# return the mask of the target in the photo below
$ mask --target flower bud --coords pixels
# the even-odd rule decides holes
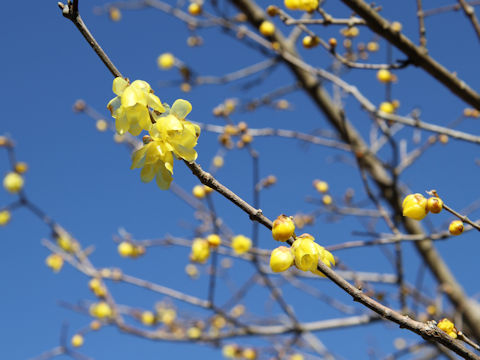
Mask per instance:
[[[437,327],[446,333],[451,337],[453,338],[457,338],[457,330],[454,325],[449,319],[445,318],[444,317],[437,325]]]
[[[460,220],[455,220],[451,222],[449,226],[449,230],[450,234],[455,235],[460,235],[464,230],[464,226],[462,221]]]
[[[404,200],[402,205],[403,209],[403,215],[407,217],[411,218],[415,220],[422,220],[426,216],[428,212],[427,205],[427,199],[422,195],[417,193],[415,194],[411,194],[407,196]]]
[[[270,258],[270,267],[272,271],[277,273],[282,272],[288,269],[294,263],[294,258],[290,249],[290,248],[284,246],[280,246],[272,251]]]
[[[329,267],[330,269],[334,264],[335,266],[335,260],[332,254],[321,246],[316,243],[314,243],[318,251],[319,255],[319,260]],[[318,270],[316,266],[315,267],[315,268],[311,270],[311,272],[322,277],[326,277],[325,276],[322,272]]]
[[[9,192],[14,194],[19,192],[23,187],[24,183],[24,181],[21,175],[15,172],[9,172],[5,177],[3,183],[4,188]]]
[[[295,225],[291,217],[282,214],[278,216],[276,220],[273,222],[272,231],[272,235],[275,240],[284,242],[290,238],[293,234],[295,229]]]
[[[232,239],[232,243],[231,245],[235,253],[240,255],[248,251],[251,247],[252,243],[250,239],[242,235],[237,235]]]
[[[392,81],[392,75],[390,71],[386,69],[380,69],[377,73],[377,78],[380,82],[384,83],[388,83]]]
[[[210,247],[214,248],[218,247],[221,243],[221,239],[219,235],[215,234],[211,234],[207,236],[207,241]]]
[[[427,201],[427,210],[435,214],[440,213],[443,207],[443,202],[440,198],[436,197],[430,197]]]

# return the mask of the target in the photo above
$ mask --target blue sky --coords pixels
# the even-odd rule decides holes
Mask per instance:
[[[140,182],[139,170],[131,170],[128,150],[112,141],[112,134],[96,132],[93,119],[72,112],[72,104],[81,97],[110,121],[106,105],[114,95],[111,90],[112,77],[72,24],[62,17],[55,1],[5,2],[0,13],[0,27],[3,49],[0,60],[3,82],[0,92],[3,109],[0,132],[15,139],[17,159],[28,162],[30,168],[26,176],[26,191],[30,199],[66,228],[86,246],[96,247],[91,259],[96,266],[121,267],[126,272],[206,298],[207,275],[194,282],[182,271],[188,262],[188,250],[181,248],[154,248],[139,260],[119,258],[112,237],[122,227],[139,239],[161,237],[169,234],[191,238],[193,226],[200,224],[188,206],[171,193]],[[122,21],[116,23],[93,13],[93,7],[106,2],[81,1],[81,12],[85,21],[121,72],[130,78],[148,80],[161,100],[171,104],[177,98],[186,98],[194,105],[190,120],[222,125],[224,121],[212,115],[212,109],[228,97],[247,100],[293,82],[293,78],[284,67],[277,68],[265,81],[249,90],[242,89],[239,82],[218,87],[206,84],[185,95],[177,86],[160,88],[160,81],[178,79],[177,71],[159,71],[155,57],[167,50],[203,75],[221,75],[262,60],[264,56],[215,29],[200,30],[206,44],[192,49],[185,44],[190,33],[181,22],[154,10],[124,11]],[[0,280],[4,287],[0,299],[0,354],[7,359],[27,359],[58,345],[62,323],[69,323],[69,335],[89,324],[89,318],[59,306],[58,300],[74,303],[81,300],[94,300],[87,287],[88,278],[67,265],[56,276],[43,264],[48,252],[39,241],[50,236],[48,228],[23,208],[13,213],[12,223],[0,230]],[[275,173],[279,184],[262,192],[261,209],[272,219],[281,213],[291,214],[312,211],[316,206],[304,203],[307,196],[319,198],[310,184],[315,177],[329,181],[334,199],[340,199],[347,188],[354,188],[359,201],[365,199],[358,173],[349,163],[338,161],[339,151],[313,145],[303,146],[295,139],[257,138],[252,145],[260,153],[261,178]],[[478,166],[473,163],[478,151],[474,145],[451,140],[446,146],[436,145],[404,174],[401,180],[416,193],[436,187],[454,209],[462,209],[478,197]],[[480,88],[478,73],[478,43],[471,28],[460,12],[427,18],[428,46],[432,55],[476,89]],[[154,359],[173,353],[176,358],[221,358],[220,352],[211,346],[157,343],[121,334],[115,329],[107,328],[97,333],[88,334],[81,352],[96,359]],[[398,73],[400,81],[394,87],[393,96],[401,101],[400,113],[407,114],[415,107],[420,107],[424,121],[446,126],[460,115],[465,105],[419,69],[410,67]],[[327,347],[344,358],[356,358],[370,348],[385,356],[392,348],[392,340],[401,335],[410,343],[420,339],[392,325],[375,324],[362,329],[340,330],[321,333],[319,337]],[[259,111],[234,114],[234,122],[245,121],[253,128],[274,127],[308,132],[330,129],[326,120],[300,92],[285,96],[294,106],[294,110],[282,112],[263,107]],[[471,233],[436,245],[469,295],[478,294],[477,282],[471,273],[478,247],[476,234]],[[225,165],[217,174],[218,179],[250,202],[252,192],[251,160],[246,151],[234,150],[226,154]],[[355,239],[351,232],[365,230],[361,221],[350,217],[331,223],[324,215],[305,231],[311,232],[323,246]],[[380,248],[343,250],[337,254],[352,270],[394,273]],[[323,304],[301,297],[290,288],[284,295],[297,309],[301,320],[318,320],[341,316]],[[407,36],[418,39],[414,3],[385,2],[383,14],[389,19],[402,21]],[[251,225],[248,217],[217,194],[214,199],[217,211],[234,232],[250,235]],[[348,71],[343,78],[354,84],[375,103],[383,101],[384,88],[376,81],[374,71]],[[150,309],[161,297],[127,286],[112,286],[117,302]],[[199,164],[207,169],[219,147],[216,134],[203,132],[197,147]],[[346,103],[347,115],[367,138],[371,121],[351,98]],[[405,244],[406,277],[412,284],[421,263],[411,245]],[[269,313],[264,290],[245,298],[246,307],[254,314]],[[180,161],[175,166],[175,182],[189,191],[198,182]],[[350,299],[326,280],[310,282],[320,290],[348,304]],[[307,60],[319,67],[329,66],[332,58],[322,50],[302,52]],[[237,261],[231,276],[241,282],[254,268]],[[429,220],[437,229],[445,229],[451,217],[443,213]],[[465,119],[458,128],[478,134],[478,120]],[[261,228],[260,245],[264,248],[274,248],[269,232]],[[350,12],[335,2],[329,2],[328,10],[344,16]],[[321,28],[317,31],[322,37],[339,36],[338,28]],[[0,175],[8,171],[7,154],[0,150]],[[0,208],[16,198],[0,189]],[[412,129],[403,129],[401,133],[412,150]],[[380,42],[381,50],[371,61],[384,62],[385,44]],[[450,3],[446,1],[424,1],[425,9]],[[228,299],[229,289],[219,285],[218,299]],[[361,41],[369,41],[372,35],[362,28]],[[427,274],[426,286],[433,295],[434,285]],[[180,304],[181,308],[193,314],[203,314]],[[242,339],[242,343],[257,345],[258,340]],[[352,341],[349,347],[342,346],[346,338]],[[394,58],[404,58],[394,51]],[[261,1],[263,7],[271,2]],[[386,151],[380,154],[389,159]]]

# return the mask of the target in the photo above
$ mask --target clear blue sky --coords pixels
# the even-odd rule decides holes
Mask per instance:
[[[81,98],[110,120],[106,105],[114,95],[111,91],[112,77],[72,24],[62,17],[55,0],[27,2],[12,1],[1,4],[0,29],[3,49],[0,64],[2,70],[0,134],[8,134],[15,140],[18,159],[31,165],[26,177],[26,191],[30,199],[78,238],[84,246],[96,246],[91,259],[96,266],[117,266],[129,273],[206,298],[207,275],[194,282],[182,272],[189,258],[187,249],[157,248],[150,250],[144,258],[135,261],[118,257],[112,236],[122,226],[139,239],[174,235],[192,238],[192,227],[198,224],[189,207],[172,194],[140,182],[138,170],[131,171],[128,151],[112,141],[112,134],[96,132],[93,120],[71,111],[75,99]],[[178,87],[159,88],[160,80],[179,79],[176,71],[159,71],[155,59],[160,53],[169,51],[203,75],[221,75],[261,60],[265,57],[213,28],[198,33],[204,37],[204,46],[192,49],[185,44],[189,32],[181,22],[154,10],[124,11],[122,21],[114,23],[105,16],[93,15],[93,7],[106,1],[84,1],[80,5],[84,20],[120,70],[131,79],[147,80],[162,100],[171,104],[176,98],[186,98],[193,104],[190,120],[223,125],[222,119],[213,117],[211,109],[228,97],[251,99],[275,88],[292,83],[293,79],[284,67],[279,68],[259,86],[244,90],[236,83],[221,87],[209,86],[194,88],[190,94],[182,93]],[[0,230],[0,280],[2,284],[0,299],[0,357],[6,359],[27,359],[58,345],[62,323],[68,322],[71,334],[89,323],[89,318],[58,306],[59,300],[75,303],[81,300],[94,300],[87,287],[87,278],[67,265],[56,276],[43,264],[48,252],[39,241],[50,236],[48,228],[24,209],[14,212],[11,224]],[[314,206],[304,202],[305,196],[317,196],[310,183],[316,177],[329,181],[334,198],[340,199],[346,188],[354,188],[359,200],[365,198],[357,171],[349,165],[338,161],[339,151],[314,146],[302,147],[295,139],[262,138],[254,140],[254,147],[260,154],[261,176],[276,174],[279,185],[262,193],[261,208],[268,217],[314,210]],[[404,174],[401,180],[417,193],[434,187],[442,193],[453,207],[460,210],[478,197],[478,167],[474,163],[478,147],[451,140],[447,146],[436,146]],[[478,73],[479,47],[472,30],[460,12],[427,19],[428,46],[432,55],[476,89],[480,89]],[[97,359],[157,359],[165,356],[179,358],[221,358],[220,352],[208,346],[156,343],[120,334],[114,328],[87,335],[82,353]],[[419,106],[424,120],[445,126],[456,119],[465,106],[440,85],[413,67],[399,73],[399,83],[394,86],[393,95],[401,101],[400,113],[405,114]],[[367,328],[326,332],[318,335],[328,348],[344,358],[366,358],[366,349],[374,347],[380,355],[388,353],[393,337],[402,336],[410,343],[420,339],[394,326],[371,325]],[[235,114],[234,121],[247,121],[251,127],[274,127],[308,132],[329,127],[325,119],[302,94],[295,93],[285,97],[296,105],[293,111],[281,112],[265,107],[254,113]],[[475,233],[437,244],[439,249],[469,294],[478,294],[478,281],[470,275],[479,249]],[[227,154],[225,167],[218,172],[219,180],[251,202],[251,161],[246,152],[235,150]],[[323,216],[308,230],[325,246],[355,239],[351,232],[365,230],[360,220],[349,218],[330,223]],[[393,273],[393,269],[379,248],[344,251],[336,254],[353,270]],[[402,21],[407,36],[417,40],[417,26],[414,3],[386,2],[383,14],[389,19]],[[318,320],[341,316],[324,305],[288,292],[286,296],[298,310],[300,320]],[[344,76],[376,103],[383,101],[383,90],[372,71],[351,71]],[[227,224],[237,233],[251,234],[251,226],[247,217],[222,198],[214,196],[215,205]],[[161,297],[127,286],[112,286],[117,302],[148,309]],[[218,148],[217,135],[204,132],[197,147],[199,163],[207,169]],[[367,137],[371,120],[360,111],[358,104],[350,99],[347,103],[348,117]],[[175,163],[174,181],[189,191],[197,182],[182,162]],[[414,282],[420,262],[411,245],[404,245],[408,282]],[[349,305],[350,299],[327,281],[319,280],[311,284]],[[265,305],[265,292],[259,292],[259,300],[252,296],[246,299],[247,306],[256,315],[270,311]],[[325,66],[332,60],[323,50],[304,54],[314,65]],[[478,120],[466,119],[459,128],[478,134]],[[269,232],[261,228],[260,245],[264,248],[274,248]],[[239,263],[232,271],[235,277],[252,273],[253,268]],[[445,230],[449,215],[442,214],[433,220],[433,225]],[[323,38],[338,36],[338,29],[317,28]],[[8,171],[7,155],[0,150],[0,175]],[[16,199],[0,189],[0,208]],[[335,14],[350,14],[333,1],[328,8]],[[451,3],[447,1],[424,1],[425,9]],[[382,41],[380,53],[371,61],[384,62],[386,46]],[[405,128],[402,134],[412,149],[411,131]],[[228,289],[219,287],[219,299],[228,298]],[[370,41],[371,35],[362,29],[361,40]],[[256,340],[242,339],[244,344],[257,344]],[[432,282],[427,280],[427,288],[434,292]],[[342,346],[346,339],[352,342],[348,347]],[[186,308],[189,313],[196,314],[196,309]],[[397,51],[393,58],[404,58]],[[272,2],[260,1],[264,7]]]

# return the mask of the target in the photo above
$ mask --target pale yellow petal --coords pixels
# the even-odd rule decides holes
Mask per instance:
[[[161,166],[158,172],[156,177],[156,181],[157,185],[160,189],[165,190],[169,189],[171,183],[173,179],[172,176],[171,172],[168,171],[165,167],[166,166]]]
[[[158,164],[157,166],[154,164],[145,164],[145,165],[142,169],[140,174],[141,176],[141,181],[144,182],[148,182],[152,181],[156,174],[158,169]]]
[[[148,148],[148,146],[146,145],[132,153],[132,162],[131,169],[143,167],[144,160],[145,158],[145,154]]]
[[[123,111],[120,116],[116,118],[115,125],[117,133],[121,135],[125,134],[129,129],[130,125],[128,120]]]
[[[150,93],[151,92],[151,88],[149,84],[145,81],[141,80],[136,80],[130,85],[133,87],[142,91],[146,93]]]
[[[112,89],[115,94],[119,96],[121,96],[124,91],[128,86],[128,83],[124,78],[120,77],[116,77],[113,81]]]
[[[171,108],[171,112],[170,113],[179,119],[183,119],[191,112],[192,108],[191,104],[187,101],[182,99],[177,99],[174,103]]]
[[[109,101],[108,105],[107,103],[107,107],[110,111],[112,116],[115,118],[119,116],[118,113],[122,108],[121,107],[121,98],[118,96]]]
[[[172,144],[174,148],[174,153],[181,158],[186,160],[187,161],[192,161],[196,160],[197,156],[197,152],[192,148],[183,147],[183,146],[176,144]]]
[[[165,112],[165,109],[160,100],[157,96],[151,93],[150,92],[147,96],[148,106],[152,108],[154,110],[162,113]]]

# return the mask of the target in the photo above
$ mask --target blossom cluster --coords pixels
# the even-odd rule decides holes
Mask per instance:
[[[192,109],[191,105],[188,101],[181,99],[176,100],[171,107],[166,104],[162,104],[147,82],[140,80],[130,82],[121,77],[116,77],[113,82],[113,91],[117,96],[110,101],[107,106],[115,120],[115,126],[118,134],[122,135],[128,132],[137,137],[143,131],[148,131],[149,135],[144,136],[144,145],[132,154],[132,168],[142,168],[140,175],[143,182],[150,182],[155,178],[158,186],[162,189],[168,189],[172,180],[174,158],[195,161],[198,153],[194,150],[200,133],[200,128],[185,119]]]

